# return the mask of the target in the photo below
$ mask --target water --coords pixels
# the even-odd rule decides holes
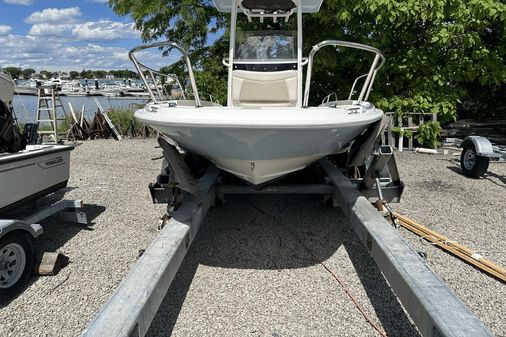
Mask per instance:
[[[91,97],[87,96],[71,97],[62,96],[61,99],[66,112],[70,114],[68,103],[70,101],[78,117],[84,105],[85,112],[85,116],[90,119],[93,117],[98,108],[95,102],[95,98],[98,99],[103,108],[107,110],[108,108],[134,111],[147,102],[147,99],[143,98],[121,98],[97,96]],[[13,101],[13,107],[19,122],[21,123],[34,122],[35,120],[37,105],[37,96],[21,95],[15,95]]]

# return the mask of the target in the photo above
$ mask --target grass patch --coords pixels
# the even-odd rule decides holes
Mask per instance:
[[[111,111],[107,113],[108,116],[116,127],[120,129],[120,131],[123,135],[133,122],[137,130],[143,125],[135,119],[133,111],[116,109],[112,109]]]

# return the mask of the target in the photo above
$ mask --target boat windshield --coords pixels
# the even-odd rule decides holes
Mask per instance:
[[[296,31],[243,31],[237,32],[235,54],[235,61],[244,62],[271,62],[296,61],[297,57],[296,35]]]

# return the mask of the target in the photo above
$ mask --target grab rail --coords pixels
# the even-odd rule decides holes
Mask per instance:
[[[322,48],[326,46],[344,47],[363,50],[375,53],[375,57],[368,73],[360,94],[358,100],[359,104],[363,99],[367,99],[373,84],[376,73],[383,65],[385,61],[385,58],[379,50],[373,47],[357,43],[335,40],[327,40],[319,43],[313,47],[309,55],[308,61],[308,65],[304,96],[303,107],[307,108],[309,99],[310,87],[314,55]],[[366,76],[364,74],[355,80],[352,89],[353,90],[355,85],[359,78]],[[381,58],[381,63],[379,64]]]
[[[128,55],[130,60],[131,60],[144,83],[149,94],[154,103],[158,103],[156,96],[151,89],[144,73],[143,69],[149,72],[151,78],[155,84],[155,88],[161,100],[164,99],[156,83],[154,75],[155,74],[168,77],[176,80],[184,96],[184,91],[179,81],[175,75],[164,74],[143,64],[138,61],[134,54],[142,50],[153,48],[160,48],[165,46],[169,46],[178,50],[182,54],[188,69],[189,76],[195,100],[196,107],[200,107],[202,106],[198,92],[188,52],[186,50],[175,43],[170,41],[163,41],[139,46],[135,47],[129,51]]]

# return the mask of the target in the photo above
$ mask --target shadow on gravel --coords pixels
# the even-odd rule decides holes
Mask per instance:
[[[41,222],[44,232],[40,237],[35,240],[34,245],[35,249],[40,252],[43,251],[53,252],[64,246],[64,244],[70,240],[82,230],[92,231],[94,223],[93,220],[106,210],[104,206],[92,204],[84,204],[80,210],[87,214],[88,225],[85,225],[73,222],[61,217],[58,213],[46,219]]]
[[[496,185],[501,187],[506,188],[506,178],[505,176],[501,176],[489,171],[487,171],[484,175],[483,177],[477,178],[478,179],[486,180]],[[447,168],[453,172],[465,177],[465,176],[460,168],[460,167],[447,166]],[[472,178],[466,177],[469,179],[474,179]],[[490,179],[492,178],[490,177],[494,178],[496,179]]]
[[[378,317],[389,336],[414,336],[418,335],[372,259],[353,232],[340,210],[326,207],[319,202],[320,198],[316,196],[257,196],[246,195],[230,197],[226,205],[212,208],[182,264],[152,323],[147,336],[170,336],[173,330],[197,269],[199,265],[227,268],[275,270],[303,268],[318,264],[332,257],[340,246],[344,245],[348,253]]]
[[[506,188],[506,176],[501,176],[489,171],[485,175],[485,179],[486,179],[499,186]],[[489,177],[493,177],[500,181],[503,184],[498,183],[495,181],[490,179]]]

